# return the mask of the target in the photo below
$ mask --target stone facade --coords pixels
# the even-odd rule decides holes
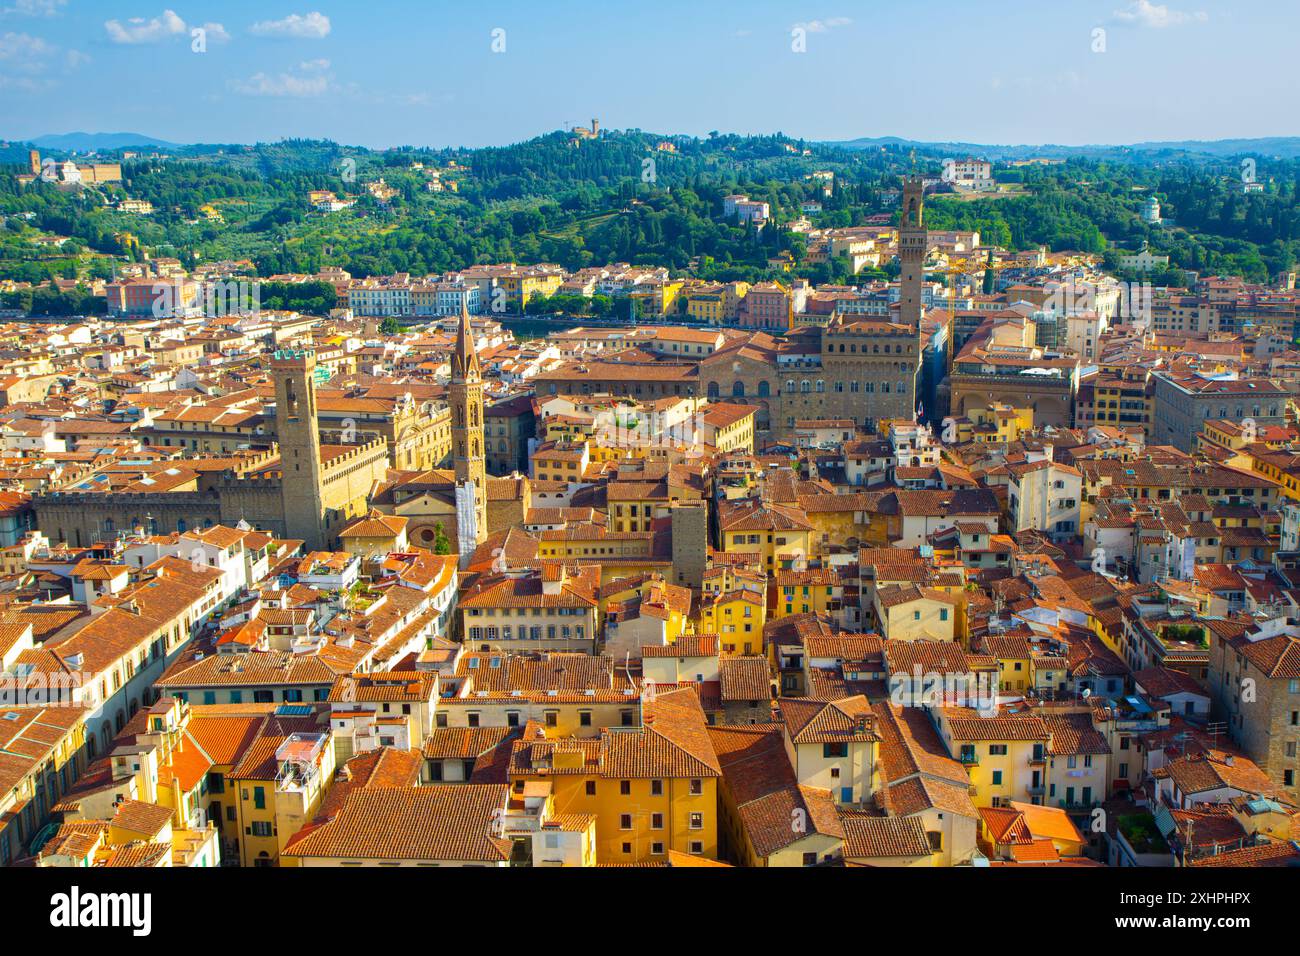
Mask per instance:
[[[690,588],[698,592],[702,586],[707,562],[708,540],[708,507],[706,501],[676,501],[671,504],[672,575],[676,584]]]
[[[526,472],[528,468],[528,441],[536,435],[535,417],[530,396],[519,396],[496,403],[485,410],[485,435],[487,466],[491,473],[501,475],[517,471]]]
[[[1288,401],[1295,397],[1296,387],[1291,383],[1284,387],[1268,380],[1211,382],[1192,376],[1179,379],[1158,371],[1152,375],[1151,416],[1148,439],[1151,444],[1168,444],[1189,453],[1194,449],[1196,438],[1205,422],[1210,419],[1240,421],[1250,417],[1258,428],[1286,423],[1285,415]]]
[[[1286,663],[1300,654],[1300,627],[1284,619],[1265,623],[1266,632],[1257,632],[1259,647],[1252,646],[1251,633],[1233,641],[1213,632],[1211,638],[1208,683],[1215,697],[1217,713],[1224,718],[1233,741],[1266,772],[1272,782],[1284,790],[1292,801],[1300,800],[1300,705],[1300,680]],[[1259,665],[1270,664],[1267,670]]]
[[[804,419],[841,418],[869,427],[884,418],[913,418],[918,387],[919,339],[914,329],[899,323],[838,315],[824,328],[806,327],[793,337],[799,344],[794,350],[751,346],[712,355],[701,364],[701,385],[707,397],[755,406],[755,427],[781,440],[793,439],[794,423]]]
[[[235,526],[241,520],[281,537],[303,540],[308,549],[332,548],[339,529],[367,512],[369,491],[386,475],[389,459],[387,444],[381,437],[355,445],[322,445],[317,425],[313,357],[311,352],[278,352],[272,362],[282,443],[251,462],[263,470],[254,478],[247,467],[242,473],[202,471],[194,482],[173,491],[147,494],[55,492],[39,495],[33,501],[38,526],[53,540],[83,547],[135,528],[161,534],[220,524]],[[279,455],[279,471],[274,470],[276,450]]]
[[[964,374],[958,365],[950,377],[951,397],[951,415],[958,417],[969,417],[974,413],[996,403],[1019,408],[1032,408],[1034,426],[1070,427],[1073,420],[1073,393],[1072,380],[1068,377],[1032,377],[1024,375]]]

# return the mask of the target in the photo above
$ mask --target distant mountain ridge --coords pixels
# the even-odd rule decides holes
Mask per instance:
[[[867,150],[881,147],[912,148],[928,153],[959,155],[974,155],[994,161],[1020,160],[1034,158],[1061,159],[1071,157],[1099,158],[1133,156],[1137,154],[1199,156],[1221,158],[1243,155],[1265,156],[1286,159],[1300,158],[1300,136],[1291,136],[1210,140],[1148,141],[1131,144],[987,144],[957,141],[924,141],[892,136],[880,136],[838,140],[811,141],[823,146],[853,150]],[[141,147],[172,149],[192,149],[205,144],[181,144],[134,132],[98,133],[70,132],[38,136],[27,141],[38,149],[81,152]],[[10,140],[13,145],[22,144],[23,140]]]
[[[883,137],[863,137],[842,141],[823,141],[823,145],[852,150],[863,150],[885,146],[912,147],[929,152],[947,152],[957,155],[971,154],[990,160],[1011,160],[1035,158],[1064,158],[1072,156],[1098,157],[1130,155],[1139,153],[1196,154],[1218,158],[1250,154],[1287,159],[1300,157],[1300,137],[1274,137],[1213,140],[1151,141],[1129,144],[1091,144],[1072,146],[1053,144],[1026,145],[986,144],[963,142],[927,142],[887,136]]]
[[[41,149],[83,152],[120,149],[132,147],[151,147],[174,148],[177,144],[143,134],[128,132],[104,133],[71,132],[63,134],[51,134],[39,136],[29,140],[32,146]]]

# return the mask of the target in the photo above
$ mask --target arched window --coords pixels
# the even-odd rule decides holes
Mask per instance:
[[[177,520],[177,533],[185,533],[188,529],[188,524],[185,519],[181,518]]]
[[[825,393],[825,384],[824,380],[818,380],[816,383],[816,393]]]
[[[757,395],[760,397],[768,397],[770,393],[770,388],[769,384],[766,380],[762,380],[758,383],[757,390]]]
[[[734,382],[732,390],[732,396],[735,397],[741,398],[745,397],[745,385],[743,381],[738,380]]]
[[[808,380],[803,380],[800,385],[800,389],[801,393],[809,393],[811,390],[811,382]]]
[[[715,381],[708,382],[707,391],[707,397],[711,400],[715,400],[719,398],[720,390],[718,383]]]

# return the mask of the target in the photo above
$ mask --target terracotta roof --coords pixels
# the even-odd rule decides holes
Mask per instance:
[[[515,728],[505,727],[451,728],[451,727],[434,729],[425,739],[422,749],[423,756],[429,759],[464,759],[475,758],[493,749],[503,741],[518,732]]]
[[[1190,865],[1194,867],[1293,867],[1300,863],[1300,847],[1294,842],[1277,842],[1227,851],[1215,855],[1193,860]]]
[[[973,819],[978,814],[969,794],[969,782],[957,783],[918,775],[888,786],[883,792],[883,803],[891,815],[910,816],[934,809]]]
[[[332,819],[306,827],[290,840],[282,854],[291,857],[312,857],[391,860],[459,861],[481,863],[501,863],[509,858],[510,842],[494,835],[494,824],[507,803],[508,787],[501,785],[458,784],[387,788],[363,788],[352,791]]]
[[[805,834],[816,833],[837,837],[843,834],[830,794],[824,790],[799,786],[784,746],[782,728],[777,724],[709,727],[708,732],[722,769],[724,787],[740,818],[756,854],[763,858],[804,838]]]
[[[844,856],[852,859],[930,857],[933,852],[922,821],[915,817],[882,817],[861,812],[850,811],[840,814],[845,837]]]
[[[832,701],[816,701],[805,698],[779,698],[778,705],[790,739],[796,744],[814,744],[856,741],[863,742],[878,741],[880,737],[874,726],[875,718],[865,697],[860,695]]]
[[[112,822],[115,827],[143,834],[151,838],[158,835],[172,821],[172,812],[170,808],[135,800],[127,800],[117,805]]]
[[[769,700],[771,696],[771,678],[768,660],[761,656],[742,656],[738,657],[723,657],[719,662],[719,676],[721,687],[721,695],[723,702],[756,700],[761,701]]]
[[[1145,692],[1157,698],[1162,698],[1180,693],[1197,695],[1208,699],[1210,695],[1198,682],[1185,672],[1165,667],[1149,667],[1132,674],[1134,681]]]

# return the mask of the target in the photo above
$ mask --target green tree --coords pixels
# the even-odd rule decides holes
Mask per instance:
[[[433,550],[435,554],[442,555],[446,555],[451,553],[451,543],[443,525],[440,521],[434,528],[434,533]]]

